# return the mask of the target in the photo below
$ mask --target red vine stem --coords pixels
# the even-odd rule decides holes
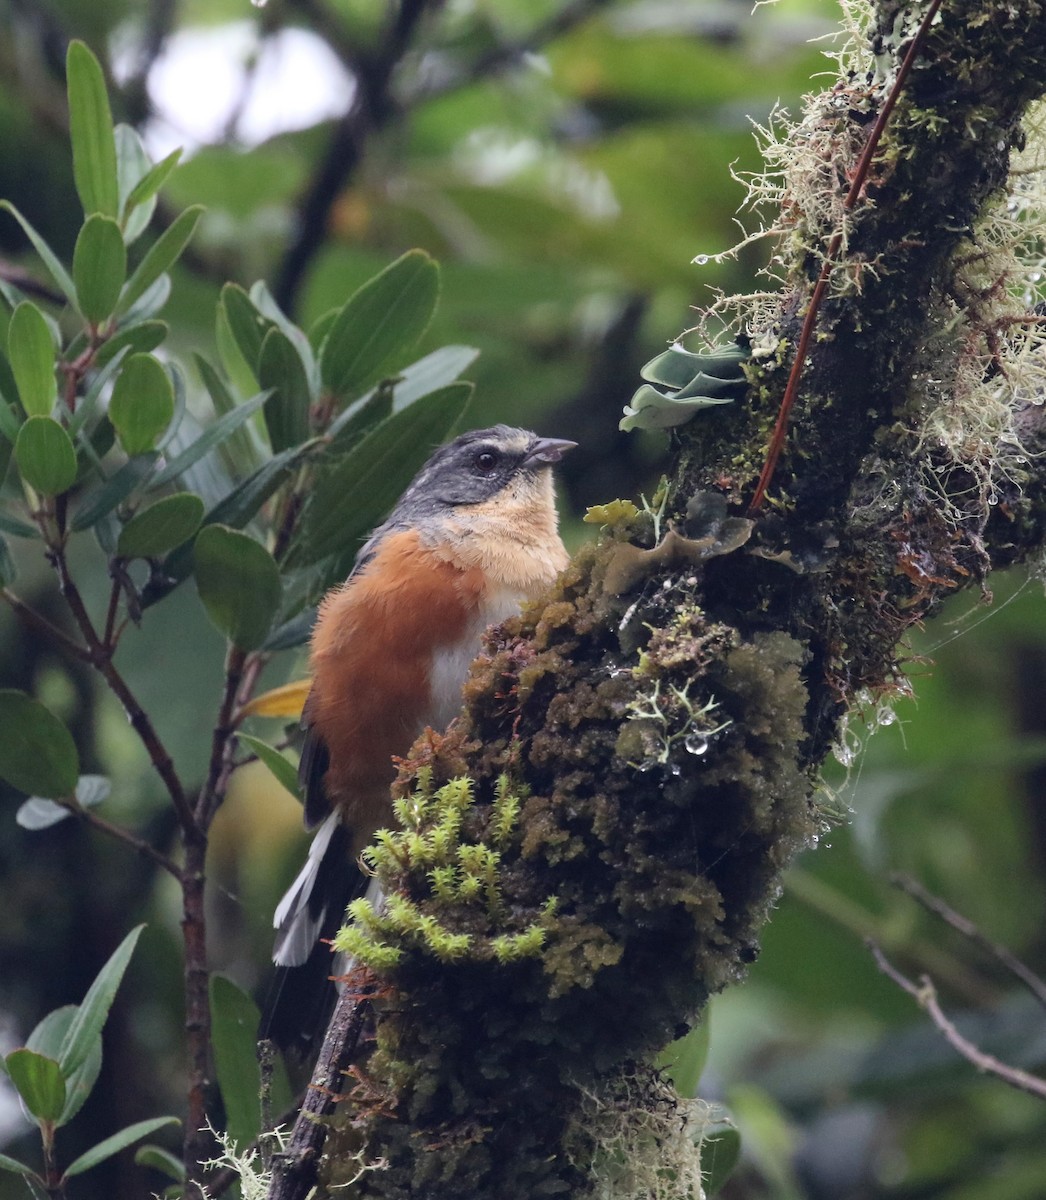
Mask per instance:
[[[768,449],[767,456],[748,510],[750,516],[756,514],[761,507],[784,446],[787,429],[820,306],[842,242],[843,230],[838,228],[830,239],[804,320],[786,387]],[[843,202],[844,213],[850,213],[862,196],[871,164],[897,101],[902,93],[910,71],[922,47],[929,29],[941,6],[943,0],[932,0],[908,49],[857,163],[850,188]]]

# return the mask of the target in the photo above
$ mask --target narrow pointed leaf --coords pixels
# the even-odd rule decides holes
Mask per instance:
[[[9,1172],[23,1175],[23,1176],[36,1178],[41,1186],[43,1186],[43,1180],[38,1177],[32,1168],[5,1154],[0,1154],[0,1170],[4,1170]]]
[[[55,347],[50,328],[41,311],[31,301],[22,301],[12,315],[9,330],[8,354],[22,406],[28,416],[50,415],[57,395],[55,372]]]
[[[265,640],[280,605],[281,588],[278,568],[271,555],[262,545],[247,535],[222,525],[208,525],[197,536],[194,549],[194,572],[200,597],[213,624],[235,645],[244,650],[256,649]]]
[[[89,322],[98,325],[108,319],[115,309],[125,277],[127,264],[126,249],[119,225],[109,217],[94,213],[82,226],[74,251],[73,272],[80,311]]]
[[[738,1129],[728,1126],[722,1126],[702,1138],[701,1147],[701,1164],[705,1196],[715,1196],[723,1187],[737,1166],[741,1152],[741,1138]]]
[[[298,352],[288,337],[280,329],[273,327],[266,334],[260,351],[258,373],[260,386],[273,390],[264,407],[265,420],[272,448],[276,452],[295,446],[306,440],[309,435],[309,410],[312,398],[305,367]]]
[[[408,252],[359,289],[340,310],[327,334],[320,359],[323,382],[338,396],[348,398],[359,395],[381,378],[382,374],[415,345],[429,324],[437,304],[439,288],[438,265],[422,250]]]
[[[120,216],[119,191],[116,182],[116,144],[113,135],[113,115],[110,111],[105,78],[97,59],[83,42],[72,41],[66,57],[66,85],[70,107],[70,135],[73,146],[73,175],[85,216],[98,211],[109,217]]]
[[[263,341],[271,329],[275,328],[275,323],[260,312],[243,289],[234,284],[226,284],[222,289],[220,302],[224,311],[229,328],[248,367],[257,375]]]
[[[86,1060],[96,1039],[100,1036],[116,993],[144,925],[138,925],[123,940],[96,976],[70,1024],[62,1043],[59,1059],[63,1073],[68,1077],[74,1073]]]
[[[135,325],[154,318],[164,306],[169,298],[172,286],[170,276],[162,273],[128,309],[120,308],[119,326]]]
[[[105,1139],[77,1158],[64,1172],[64,1178],[70,1178],[96,1166],[110,1157],[141,1139],[168,1125],[176,1125],[180,1123],[176,1117],[168,1116],[138,1122]]]
[[[0,586],[8,586],[17,580],[17,569],[5,539],[0,536]]]
[[[155,210],[156,202],[155,191],[149,192],[138,205],[130,205],[129,198],[142,182],[154,169],[140,137],[135,129],[123,123],[115,125],[114,134],[117,162],[118,201],[123,239],[126,245],[132,244],[147,227]]]
[[[103,73],[97,59],[83,42],[75,40],[69,43],[66,63],[70,126],[75,183],[86,215],[98,212],[114,218],[119,216],[118,187],[116,153],[112,119]]]
[[[77,304],[76,290],[72,278],[43,238],[17,208],[7,200],[0,200],[0,209],[6,210],[17,220],[39,256],[44,263],[55,282],[71,304]]]
[[[56,1123],[59,1128],[68,1123],[77,1113],[92,1091],[100,1073],[102,1062],[102,1041],[100,1035],[95,1040],[86,1058],[79,1068],[66,1077],[66,1101],[61,1114]],[[59,1057],[62,1043],[78,1010],[77,1005],[67,1005],[54,1010],[42,1019],[27,1039],[27,1048],[55,1059]]]
[[[304,566],[332,554],[351,553],[365,534],[379,522],[429,456],[433,448],[446,438],[459,422],[469,402],[472,390],[470,384],[458,383],[441,389],[394,415],[367,435],[357,446],[320,476],[304,511],[301,523],[302,535],[288,557],[289,565]]]
[[[4,1064],[11,1081],[29,1112],[39,1121],[55,1123],[60,1117],[66,1102],[66,1085],[58,1062],[54,1059],[23,1047],[7,1055]]]
[[[115,383],[109,407],[109,417],[127,455],[140,454],[153,449],[170,423],[174,413],[174,394],[170,378],[158,360],[147,354],[133,354],[125,360]]]
[[[257,1033],[261,1014],[253,1000],[230,980],[220,975],[212,975],[210,982],[210,1003],[215,1067],[225,1109],[228,1135],[237,1145],[245,1146],[254,1141],[261,1127],[260,1095],[261,1077],[257,1054]]]
[[[180,214],[149,249],[129,279],[120,299],[117,311],[125,313],[176,263],[190,241],[203,212],[203,207],[197,205],[189,208]]]
[[[178,147],[149,170],[131,190],[124,204],[124,210],[127,214],[136,207],[156,196],[179,163],[183,151]]]
[[[137,1149],[134,1160],[137,1165],[149,1168],[167,1176],[176,1182],[183,1182],[185,1178],[185,1170],[183,1162],[169,1151],[154,1144],[146,1144]]]
[[[241,711],[241,716],[277,717],[295,721],[300,718],[306,698],[312,686],[312,680],[307,678],[279,686],[255,697]]]
[[[265,765],[280,784],[295,798],[299,798],[297,765],[293,763],[280,752],[260,739],[239,731],[236,736],[256,754],[260,761]]]
[[[158,453],[151,452],[132,458],[122,466],[100,487],[80,497],[71,524],[73,531],[80,531],[90,528],[109,514],[147,480],[152,472],[159,457]]]
[[[14,455],[20,473],[24,480],[39,493],[51,496],[60,494],[72,486],[76,479],[77,471],[76,453],[68,434],[57,421],[47,416],[31,416],[21,427],[15,445]]]
[[[479,354],[479,350],[465,345],[450,345],[439,348],[399,371],[400,378],[393,388],[393,411],[399,411],[409,406],[418,399],[452,383],[475,361]]]
[[[165,322],[158,320],[146,320],[138,324],[122,329],[104,343],[98,350],[95,360],[97,366],[102,367],[109,364],[121,351],[129,348],[133,352],[147,353],[157,348],[166,338],[169,328]]]
[[[202,523],[205,507],[201,498],[193,493],[181,492],[163,498],[138,512],[121,530],[117,544],[117,554],[123,557],[154,558],[167,553],[192,538]]]
[[[268,393],[261,393],[242,403],[234,409],[220,417],[183,451],[174,457],[157,476],[153,483],[157,486],[175,479],[206,454],[224,442],[261,407]]]
[[[34,538],[39,537],[39,530],[34,526],[0,511],[0,531],[7,534],[23,538]]]

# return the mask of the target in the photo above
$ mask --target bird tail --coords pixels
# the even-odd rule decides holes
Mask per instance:
[[[333,959],[329,941],[344,922],[347,904],[367,892],[370,881],[350,859],[350,836],[334,811],[322,822],[314,838],[305,864],[276,909],[273,922],[277,932],[273,956],[276,968],[263,1013],[258,1035],[305,1059],[322,1035],[337,993],[331,975],[345,972]]]

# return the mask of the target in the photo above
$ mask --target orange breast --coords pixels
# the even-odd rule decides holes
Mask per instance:
[[[328,595],[321,607],[312,639],[313,688],[309,703],[311,720],[331,753],[325,784],[331,803],[342,808],[344,820],[354,831],[354,852],[369,840],[375,828],[387,820],[389,786],[394,775],[391,757],[405,754],[431,712],[430,667],[434,653],[468,635],[483,604],[486,588],[480,569],[463,569],[424,550],[413,530],[387,536],[366,568],[341,589]]]

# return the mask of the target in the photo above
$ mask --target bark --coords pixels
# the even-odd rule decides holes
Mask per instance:
[[[814,840],[827,819],[817,792],[818,771],[851,707],[897,689],[903,634],[954,592],[1042,549],[1046,437],[1036,395],[1025,395],[1038,334],[1011,293],[1017,262],[993,231],[1025,110],[1046,90],[1046,4],[1033,0],[947,0],[926,38],[880,143],[862,199],[848,214],[840,209],[854,165],[923,14],[885,0],[875,8],[870,55],[814,100],[785,155],[779,250],[785,285],[770,307],[738,307],[753,336],[747,400],[704,413],[680,430],[662,520],[610,510],[601,542],[582,550],[549,598],[494,634],[467,687],[465,713],[451,731],[419,742],[399,781],[401,830],[375,852],[376,868],[399,898],[384,916],[360,910],[347,944],[373,974],[375,1037],[348,1077],[320,1178],[328,1188],[359,1176],[343,1195],[444,1198],[587,1196],[601,1174],[605,1195],[688,1195],[686,1155],[666,1161],[665,1148],[686,1119],[643,1063],[696,1019],[708,996],[744,974],[791,858]],[[845,221],[782,456],[762,510],[745,521],[824,252]]]

